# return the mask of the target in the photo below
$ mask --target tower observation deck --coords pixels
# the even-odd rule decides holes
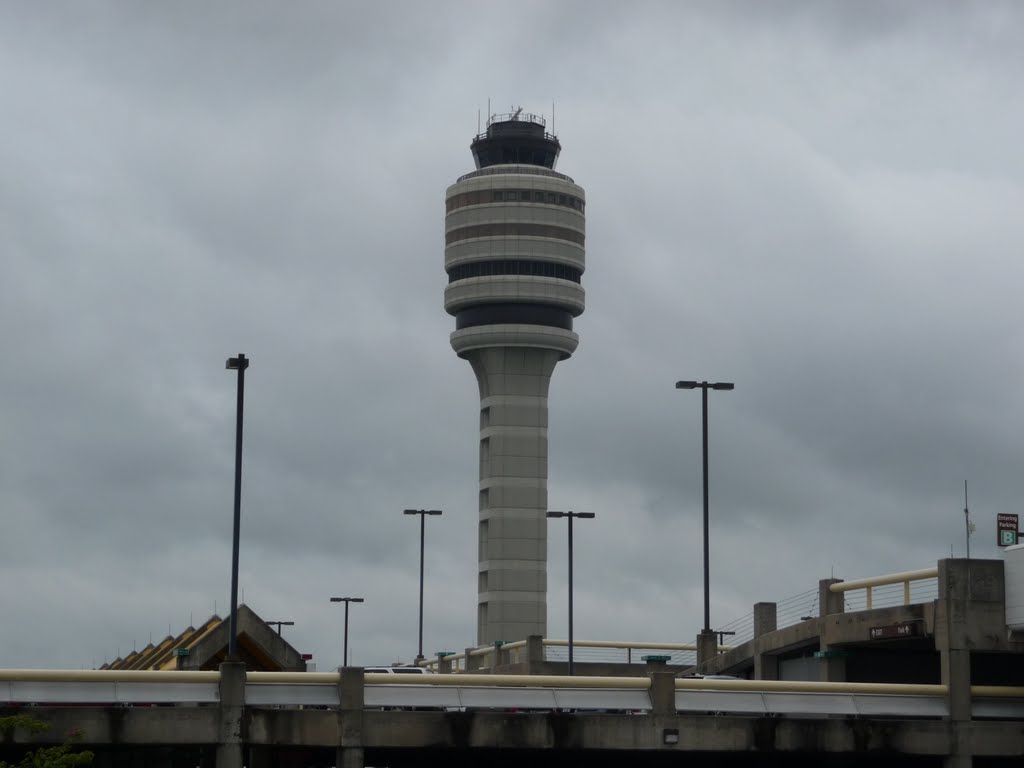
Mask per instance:
[[[445,294],[445,310],[456,318],[450,344],[459,356],[469,361],[477,378],[480,395],[478,642],[513,641],[535,634],[546,636],[547,548],[547,442],[549,381],[556,363],[571,356],[579,342],[572,321],[584,311],[584,291],[580,282],[585,268],[585,191],[569,177],[553,170],[561,148],[558,138],[546,131],[543,118],[518,112],[491,116],[484,131],[470,144],[477,170],[460,177],[446,192],[445,267],[449,281]]]

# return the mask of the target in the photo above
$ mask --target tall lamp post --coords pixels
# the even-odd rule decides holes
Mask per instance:
[[[709,515],[708,450],[708,390],[734,390],[734,383],[720,382],[710,383],[706,381],[677,381],[675,385],[676,389],[691,389],[700,388],[702,392],[702,438],[703,474],[703,555],[704,621],[703,634],[710,633],[709,562]]]
[[[407,509],[403,511],[405,515],[419,515],[421,523],[420,528],[420,562],[419,585],[419,611],[418,634],[418,647],[417,662],[425,658],[423,654],[423,609],[424,587],[424,552],[425,530],[425,517],[429,515],[432,516],[439,516],[443,514],[441,510]]]
[[[231,592],[229,631],[228,660],[238,661],[237,648],[237,615],[240,525],[240,507],[244,394],[244,376],[250,362],[243,353],[236,357],[228,358],[226,362],[226,370],[237,370],[236,446],[235,455],[233,529]]]
[[[330,602],[334,603],[339,602],[343,602],[345,606],[344,613],[343,657],[343,667],[348,667],[348,638],[349,616],[349,603],[363,603],[365,598],[349,597],[331,597]]]
[[[595,517],[595,513],[586,512],[560,511],[547,511],[546,518],[568,518],[568,675],[572,676],[574,672],[573,647],[573,518],[591,519]]]

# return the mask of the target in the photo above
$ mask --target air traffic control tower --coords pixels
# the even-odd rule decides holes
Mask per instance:
[[[557,137],[546,131],[544,118],[519,112],[492,116],[471,145],[477,170],[460,177],[446,192],[445,267],[449,281],[445,291],[445,310],[457,320],[450,341],[455,353],[470,362],[480,387],[480,420],[478,644],[524,639],[531,634],[546,636],[547,550],[547,442],[549,381],[556,363],[571,356],[579,342],[572,321],[585,310],[581,279],[585,266],[584,190],[569,177],[553,170],[561,148]]]

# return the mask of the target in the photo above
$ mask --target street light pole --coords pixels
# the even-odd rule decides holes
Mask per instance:
[[[349,603],[363,603],[365,598],[349,597],[331,597],[329,602],[343,602],[345,606],[344,613],[343,655],[343,667],[348,667],[348,638],[349,616]]]
[[[277,626],[277,633],[280,637],[282,626],[294,626],[295,622],[293,621],[266,621],[265,623],[269,626]]]
[[[704,633],[711,633],[710,620],[709,563],[709,487],[708,464],[708,389],[723,391],[735,389],[735,384],[726,382],[717,382],[677,381],[675,385],[676,389],[691,389],[700,388],[702,392],[702,452],[703,474],[703,568],[704,590]]]
[[[402,512],[406,515],[419,515],[421,523],[420,528],[420,562],[419,585],[419,616],[418,647],[417,662],[425,658],[423,654],[423,610],[424,588],[424,553],[425,531],[425,518],[427,515],[438,516],[442,514],[442,510],[407,509]]]
[[[237,661],[237,618],[240,518],[241,475],[244,395],[244,374],[250,362],[243,353],[226,360],[226,370],[237,370],[236,439],[235,456],[233,531],[231,589],[231,597],[229,629],[228,660]]]
[[[573,645],[573,518],[593,519],[596,513],[578,512],[547,511],[546,518],[568,518],[568,675],[572,676],[574,672]]]

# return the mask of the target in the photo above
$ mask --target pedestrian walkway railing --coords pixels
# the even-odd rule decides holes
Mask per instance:
[[[847,610],[869,610],[897,605],[908,605],[937,599],[937,588],[938,567],[917,570],[834,583],[828,587],[831,592],[844,594]]]
[[[644,665],[646,656],[659,655],[667,656],[666,663],[671,666],[693,666],[696,662],[696,645],[692,643],[666,643],[643,641],[573,640],[574,660],[584,663],[625,664]],[[448,664],[452,673],[464,673],[473,669],[494,667],[494,654],[499,652],[503,655],[502,664],[526,664],[528,643],[526,639],[474,648],[462,653],[442,654],[438,658],[420,661],[420,665],[434,671],[439,671],[441,658]],[[568,639],[542,639],[544,661],[557,662],[566,662],[568,657]],[[720,651],[731,649],[732,644],[718,646]]]

